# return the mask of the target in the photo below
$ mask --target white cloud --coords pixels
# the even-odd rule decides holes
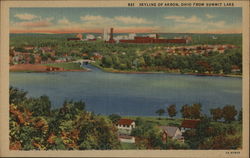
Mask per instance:
[[[47,27],[53,25],[51,21],[55,19],[52,17],[49,18],[41,19],[42,18],[38,19],[40,20],[30,21],[19,22],[12,24],[20,27],[32,28],[43,27]]]
[[[205,16],[209,19],[216,17],[210,14],[206,14]]]
[[[186,23],[198,23],[202,21],[201,19],[196,16],[192,16],[188,18],[189,17],[179,16],[165,16],[164,19],[170,20],[174,20],[175,22]]]
[[[200,23],[202,20],[196,16],[192,16],[192,17],[186,19],[182,22],[191,23]]]
[[[180,21],[185,19],[185,17],[183,16],[165,16],[164,19],[171,20]]]
[[[219,21],[215,22],[209,22],[208,25],[213,26],[218,28],[222,28],[225,27],[225,21]]]
[[[87,16],[82,16],[79,18],[83,21],[109,21],[113,19],[110,18],[101,16],[97,15],[99,16],[89,15],[85,15]]]
[[[63,17],[63,19],[58,20],[58,24],[63,24],[67,25],[71,23],[70,22],[67,18]]]
[[[119,25],[119,23],[128,24],[147,24],[151,23],[151,22],[143,18],[134,17],[130,16],[117,16],[113,18],[106,17],[98,15],[88,15],[84,16],[81,16],[80,19],[85,23],[83,24],[89,25],[93,24],[97,25],[96,24],[107,26],[108,25]]]
[[[38,18],[38,16],[31,14],[25,13],[23,14],[16,14],[15,17],[22,20],[31,20],[37,18]]]
[[[120,22],[127,24],[147,24],[152,22],[145,20],[147,19],[142,18],[127,16],[118,16],[114,17],[114,19]]]

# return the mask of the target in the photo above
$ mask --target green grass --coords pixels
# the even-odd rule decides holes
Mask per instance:
[[[122,142],[121,145],[121,149],[124,150],[128,150],[137,149],[136,145],[133,143],[126,143]]]
[[[84,70],[84,68],[80,67],[80,64],[78,63],[53,63],[49,64],[45,64],[43,65],[56,67],[63,68],[66,70]]]
[[[183,120],[182,118],[177,118],[169,119],[171,118],[161,117],[159,120],[159,117],[148,116],[148,117],[141,116],[138,118],[140,118],[145,121],[149,123],[150,123],[161,126],[167,126],[165,125],[174,126],[180,126]],[[137,116],[123,116],[123,118],[129,118],[127,119],[137,120],[135,119],[139,117]]]

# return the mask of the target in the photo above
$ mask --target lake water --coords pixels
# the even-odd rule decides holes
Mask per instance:
[[[29,96],[37,96],[46,95],[50,97],[54,107],[60,107],[65,99],[81,100],[85,101],[87,110],[93,111],[97,114],[110,114],[114,113],[122,115],[127,115],[150,116],[156,115],[155,111],[160,108],[164,108],[170,104],[176,104],[178,111],[183,104],[201,103],[203,112],[208,114],[210,108],[221,107],[228,104],[235,105],[239,110],[242,105],[242,78],[224,77],[194,76],[190,75],[160,74],[130,74],[112,73],[104,72],[92,66],[87,67],[93,70],[90,72],[61,72],[39,73],[32,73],[10,72],[10,85],[24,90],[29,92]],[[178,116],[181,116],[179,111]]]

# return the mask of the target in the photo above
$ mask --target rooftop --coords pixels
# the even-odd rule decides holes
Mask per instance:
[[[120,119],[118,122],[119,125],[131,125],[134,121],[130,119]]]
[[[160,126],[161,129],[165,131],[168,135],[169,136],[171,137],[175,136],[176,130],[177,132],[178,127],[172,126]]]
[[[183,120],[182,125],[181,123],[181,127],[188,128],[196,128],[196,127],[200,121],[201,120]]]

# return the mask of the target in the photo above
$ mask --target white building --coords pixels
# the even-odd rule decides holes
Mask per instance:
[[[129,135],[131,134],[133,128],[135,128],[135,122],[133,120],[129,119],[120,119],[117,124],[118,131],[120,134],[124,134]]]
[[[104,27],[103,34],[103,39],[104,41],[108,41],[109,39],[109,29],[105,28]]]
[[[86,37],[87,40],[90,40],[95,39],[95,36],[91,34],[87,34]]]

